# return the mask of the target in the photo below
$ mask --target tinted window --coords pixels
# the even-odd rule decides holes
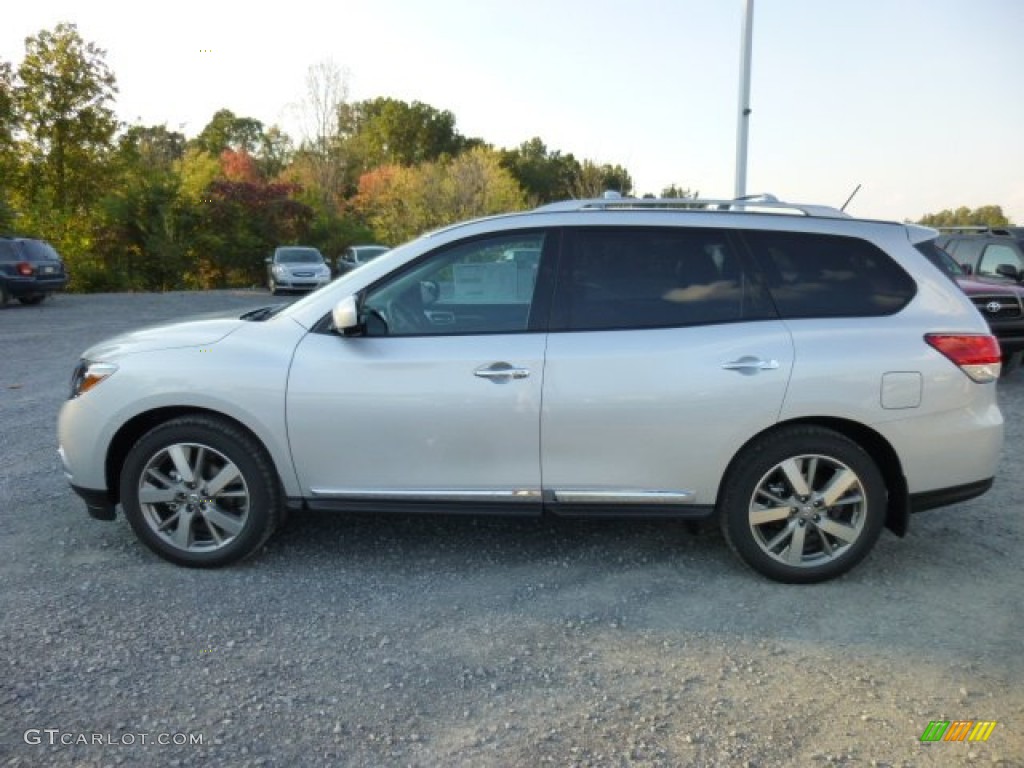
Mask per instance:
[[[959,264],[948,253],[938,246],[935,240],[931,240],[916,244],[917,250],[923,254],[930,262],[941,270],[955,282],[955,278],[963,275],[963,271]]]
[[[878,247],[856,238],[829,235],[759,231],[746,231],[743,233],[766,272],[770,290],[781,315],[790,318],[858,316],[875,316],[895,313],[909,302],[917,289],[913,280]]]
[[[0,262],[15,262],[20,260],[16,244],[12,241],[8,240],[0,240]]]
[[[422,335],[519,332],[528,330],[540,262],[516,259],[516,253],[525,249],[540,255],[544,244],[544,235],[540,233],[510,233],[462,243],[439,250],[397,276],[390,277],[369,291],[362,304],[368,335]]]
[[[761,291],[751,282],[743,264],[724,231],[657,228],[613,228],[574,229],[567,232],[555,304],[554,328],[576,330],[648,328],[727,322],[768,316],[770,311]]]
[[[22,250],[27,261],[48,261],[59,260],[59,256],[53,247],[44,242],[35,240],[24,240],[22,243]]]

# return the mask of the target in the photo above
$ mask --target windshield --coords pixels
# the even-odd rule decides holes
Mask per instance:
[[[294,263],[308,263],[313,264],[322,263],[323,259],[319,251],[313,248],[282,248],[277,251],[275,255],[275,261],[279,263],[283,262]]]

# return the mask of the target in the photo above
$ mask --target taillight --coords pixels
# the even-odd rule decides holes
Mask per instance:
[[[32,265],[27,262],[18,262],[16,266],[17,273],[22,276],[31,276],[35,273]]]
[[[961,369],[971,379],[980,383],[990,382],[998,379],[1001,371],[1001,351],[998,341],[993,335],[926,334],[925,341],[940,352]]]

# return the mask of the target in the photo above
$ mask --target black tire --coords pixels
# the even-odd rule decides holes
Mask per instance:
[[[27,297],[20,297],[19,300],[22,304],[29,305],[35,305],[39,304],[46,298],[46,294],[40,294]]]
[[[780,429],[753,442],[736,457],[725,479],[719,505],[720,524],[728,544],[744,563],[768,578],[785,583],[814,583],[832,579],[850,570],[868,554],[880,535],[886,518],[887,492],[884,480],[873,459],[855,442],[833,430],[812,426],[794,426]],[[828,485],[833,479],[841,481],[834,492]],[[751,517],[760,512],[760,523]]]
[[[283,513],[283,493],[271,459],[261,443],[232,423],[215,417],[198,415],[176,418],[152,429],[135,444],[126,458],[120,480],[121,503],[134,532],[154,553],[171,562],[188,567],[218,567],[239,561],[259,550],[277,528]],[[192,479],[177,470],[183,462]],[[141,493],[149,494],[148,502],[139,497]]]
[[[8,291],[5,285],[0,281],[0,307],[5,306],[9,300],[10,296]]]

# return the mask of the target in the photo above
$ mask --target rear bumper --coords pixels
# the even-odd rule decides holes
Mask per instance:
[[[958,503],[977,497],[987,492],[993,486],[994,478],[967,484],[920,493],[912,494],[909,500],[911,513],[915,513]]]
[[[26,277],[8,277],[4,278],[4,284],[9,294],[15,298],[25,298],[40,295],[44,295],[63,290],[69,280],[66,275],[56,277],[48,278]]]

